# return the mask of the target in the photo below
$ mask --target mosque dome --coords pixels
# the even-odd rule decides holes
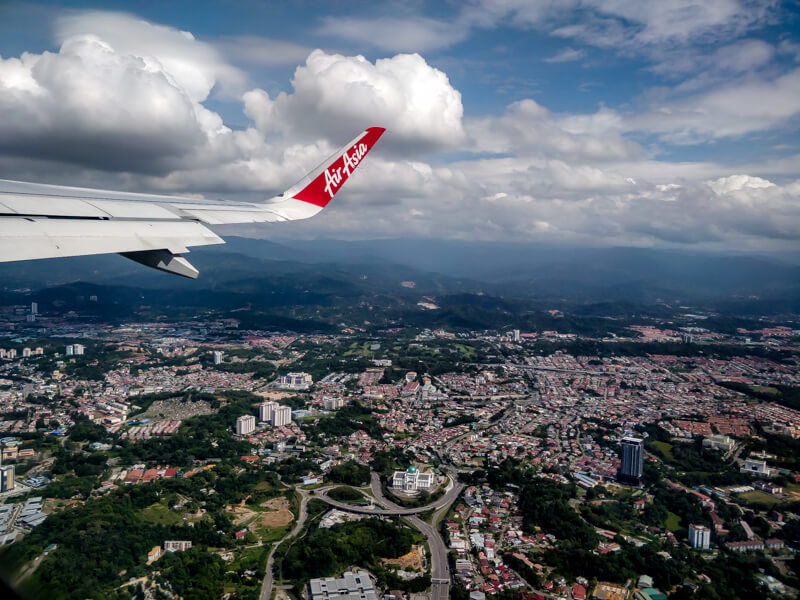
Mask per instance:
[[[407,471],[408,473],[413,474],[417,473],[417,471],[416,467],[412,466],[410,466]]]

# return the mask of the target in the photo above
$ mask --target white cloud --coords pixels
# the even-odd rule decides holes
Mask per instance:
[[[747,175],[731,175],[731,176],[720,178],[716,180],[707,182],[707,185],[717,194],[722,195],[743,190],[752,189],[760,189],[776,186],[771,181],[760,178]]]
[[[710,90],[653,104],[650,109],[628,119],[626,125],[630,130],[645,131],[660,134],[664,140],[676,144],[690,144],[773,129],[780,126],[800,114],[800,68],[773,78],[755,76],[741,81],[731,81]]]
[[[467,121],[467,128],[476,151],[483,152],[512,153],[519,155],[559,156],[574,159],[590,159],[600,161],[628,159],[641,154],[641,148],[634,142],[624,139],[620,134],[623,125],[618,114],[604,107],[596,113],[588,115],[556,115],[530,98],[510,104],[503,115],[473,118]]]
[[[348,57],[316,50],[307,59],[305,64],[297,68],[292,83],[294,90],[291,94],[281,93],[273,99],[265,91],[257,89],[247,92],[244,96],[246,114],[251,117],[262,132],[281,131],[311,139],[322,137],[331,140],[347,139],[355,132],[374,125],[386,127],[391,133],[382,145],[400,152],[424,153],[455,146],[464,140],[462,121],[463,110],[460,93],[452,87],[445,73],[432,67],[418,54],[401,54],[371,63],[362,56]]]
[[[364,18],[348,17],[325,17],[317,31],[318,35],[331,36],[391,52],[424,52],[448,47],[466,38],[470,30],[459,21],[450,22],[429,18],[419,15],[407,15],[409,16]]]
[[[765,66],[775,55],[775,47],[761,40],[755,39],[744,39],[721,47],[711,52],[703,54],[681,48],[665,51],[658,62],[652,66],[651,70],[661,75],[674,76],[690,76],[694,79],[699,75],[708,80],[709,75],[730,77],[750,72]]]
[[[559,37],[574,39],[595,46],[628,51],[637,48],[654,48],[699,41],[706,43],[732,39],[774,18],[778,8],[778,0],[707,0],[700,2],[693,0],[661,0],[657,2],[643,2],[639,0],[545,0],[534,2],[523,0],[484,0],[475,3],[466,11],[472,22],[484,26],[492,26],[508,21],[519,26],[546,30]]]
[[[108,43],[118,54],[138,56],[150,69],[165,72],[176,85],[197,102],[205,101],[215,84],[223,85],[230,94],[240,91],[244,82],[244,75],[238,70],[226,63],[213,47],[195,39],[192,33],[152,23],[128,14],[102,11],[88,11],[63,15],[56,22],[57,37],[61,43],[76,36],[92,35]]]
[[[309,46],[289,41],[269,38],[258,36],[244,35],[240,36],[226,36],[212,40],[214,46],[233,62],[268,66],[289,65],[296,65],[304,61],[314,48]]]
[[[784,39],[779,43],[778,48],[778,52],[783,55],[787,55],[793,57],[795,62],[800,62],[800,44],[787,39]]]
[[[215,123],[163,70],[139,57],[119,54],[105,42],[94,36],[86,35],[67,39],[57,54],[46,52],[40,55],[24,54],[21,59],[0,60],[0,111],[4,116],[0,123],[0,148],[7,152],[67,160],[71,162],[90,162],[102,167],[124,170],[128,162],[132,170],[157,168],[163,160],[167,163],[160,168],[169,168],[170,159],[191,153],[193,147],[205,141],[204,125],[219,129],[221,122]]]
[[[286,225],[285,234],[360,237],[436,236],[469,239],[539,240],[617,244],[709,244],[752,247],[784,241],[790,248],[800,244],[800,181],[787,181],[797,174],[800,155],[731,169],[715,162],[658,162],[627,135],[643,133],[683,141],[715,139],[777,128],[797,115],[800,92],[800,71],[760,73],[776,50],[764,43],[731,42],[708,60],[738,79],[709,88],[707,83],[647,98],[646,109],[600,107],[589,113],[559,113],[529,98],[510,104],[502,114],[464,117],[461,96],[444,73],[416,54],[402,54],[370,62],[363,57],[313,51],[295,72],[291,92],[272,97],[260,88],[242,94],[243,108],[257,126],[234,132],[204,103],[222,81],[233,90],[241,74],[225,61],[235,50],[220,51],[186,33],[117,14],[90,13],[61,22],[61,50],[0,60],[0,177],[27,173],[78,185],[202,193],[213,196],[261,195],[284,188],[367,125],[385,125],[389,131],[344,191],[318,219]],[[271,40],[238,39],[238,52],[253,51],[252,62]],[[305,48],[276,44],[274,60],[286,61],[305,52]],[[475,158],[452,163],[445,155],[427,163],[425,154],[449,149]],[[541,19],[553,18],[543,4]]]
[[[553,56],[543,59],[544,62],[553,63],[557,63],[568,62],[578,60],[584,57],[585,53],[583,50],[578,50],[568,47],[562,50]]]

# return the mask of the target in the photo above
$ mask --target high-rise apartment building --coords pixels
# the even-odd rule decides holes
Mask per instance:
[[[213,363],[216,365],[221,364],[223,361],[224,355],[222,351],[214,351],[213,354]]]
[[[344,407],[347,404],[344,398],[336,396],[324,396],[323,399],[323,410],[337,410]]]
[[[291,408],[287,406],[279,406],[273,411],[272,416],[271,423],[274,427],[278,427],[282,426],[287,425],[291,423],[292,417],[291,412]]]
[[[246,435],[253,432],[255,430],[256,422],[255,416],[251,415],[245,415],[237,418],[235,430],[238,435]]]
[[[31,306],[30,313],[33,315],[37,315],[38,313],[38,303],[36,302],[31,302]]]
[[[273,413],[280,405],[276,402],[272,401],[268,401],[263,403],[259,405],[259,420],[263,422],[271,422]]]
[[[711,534],[710,530],[707,526],[696,524],[690,524],[688,530],[688,536],[690,545],[694,548],[703,549],[710,549],[710,544]]]
[[[78,355],[83,355],[85,350],[84,346],[80,344],[72,344],[66,346],[65,352],[67,356]]]
[[[5,492],[13,490],[15,485],[15,467],[12,465],[8,465],[0,467],[0,492]]]
[[[634,485],[640,485],[643,472],[644,446],[644,440],[632,437],[626,437],[621,440],[621,463],[618,475],[618,480],[623,483]]]

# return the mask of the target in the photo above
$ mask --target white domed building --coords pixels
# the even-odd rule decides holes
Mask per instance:
[[[434,484],[434,473],[420,473],[415,466],[411,466],[405,471],[395,471],[392,480],[392,488],[406,492],[416,492],[420,490],[428,491]]]

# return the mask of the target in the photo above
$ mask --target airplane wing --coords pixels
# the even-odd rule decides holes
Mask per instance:
[[[207,225],[286,221],[309,218],[321,211],[339,190],[384,132],[384,128],[372,127],[362,133],[282,194],[264,202],[229,202],[37,184],[0,180],[0,262],[109,253],[117,253],[147,266],[195,279],[199,273],[181,254],[188,252],[188,247],[224,243]]]

